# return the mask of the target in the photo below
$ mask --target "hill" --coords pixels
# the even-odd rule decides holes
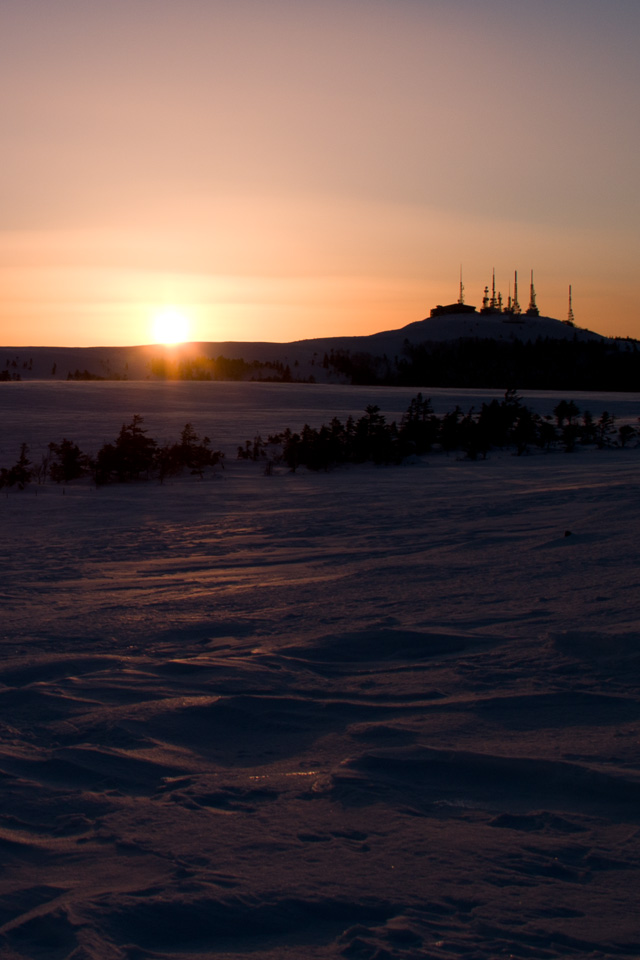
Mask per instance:
[[[0,347],[0,380],[148,380],[171,379],[196,380],[246,380],[397,385],[559,389],[640,390],[640,358],[637,341],[611,339],[549,317],[476,312],[472,307],[455,312],[455,306],[437,308],[429,318],[393,330],[362,336],[307,339],[287,343],[234,341],[186,343],[171,347],[155,344],[120,347]]]

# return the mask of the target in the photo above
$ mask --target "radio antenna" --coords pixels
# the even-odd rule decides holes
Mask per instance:
[[[527,315],[532,316],[538,316],[539,312],[538,308],[536,304],[536,297],[534,284],[533,279],[533,270],[531,270],[530,295],[530,299],[529,306],[527,311]]]
[[[569,296],[568,309],[567,324],[571,326],[575,326],[575,318],[572,305],[572,287],[573,286],[569,285]]]

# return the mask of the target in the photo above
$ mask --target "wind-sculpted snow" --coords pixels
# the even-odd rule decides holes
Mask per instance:
[[[287,472],[282,466],[266,477],[260,463],[232,461],[212,479],[174,478],[162,484],[38,486],[2,492],[1,593],[3,609],[0,678],[0,956],[9,960],[289,960],[331,958],[426,960],[517,958],[638,958],[640,948],[637,909],[640,863],[640,630],[637,574],[638,450],[627,448],[516,456],[504,451],[477,463],[443,455],[392,467],[356,466],[327,473]]]

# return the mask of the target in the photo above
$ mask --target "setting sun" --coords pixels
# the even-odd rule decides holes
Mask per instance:
[[[166,308],[156,314],[153,319],[152,326],[152,331],[154,342],[168,345],[173,344],[181,343],[188,339],[190,330],[190,323],[188,318],[184,314],[173,308]]]

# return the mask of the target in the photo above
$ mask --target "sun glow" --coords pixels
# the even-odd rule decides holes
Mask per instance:
[[[182,343],[188,339],[190,330],[190,321],[184,314],[173,308],[166,308],[156,313],[152,322],[152,334],[155,343],[162,343],[168,345]]]

